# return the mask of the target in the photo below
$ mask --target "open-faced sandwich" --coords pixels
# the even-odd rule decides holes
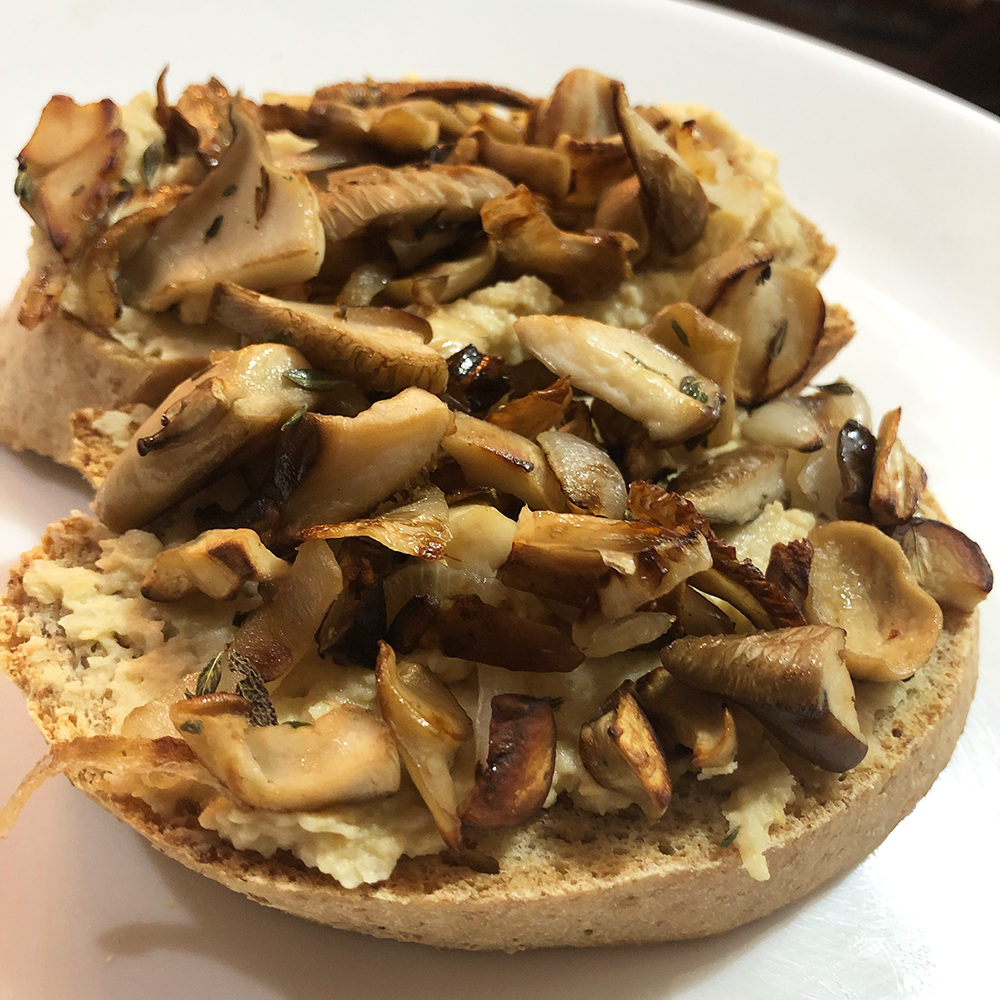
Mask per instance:
[[[16,443],[79,465],[97,487],[93,518],[78,513],[54,525],[13,572],[0,623],[2,658],[51,747],[1,818],[9,824],[37,781],[59,771],[169,855],[258,901],[345,929],[457,948],[503,949],[693,938],[732,928],[799,897],[864,858],[925,793],[959,738],[976,682],[977,606],[993,580],[979,547],[943,517],[899,435],[900,411],[872,415],[860,387],[818,374],[854,332],[844,310],[826,304],[816,284],[833,251],[781,195],[770,158],[703,109],[632,106],[621,83],[578,69],[542,101],[482,83],[339,84],[310,96],[250,102],[213,81],[169,102],[164,88],[123,108],[54,98],[22,156],[17,192],[38,224],[31,270],[7,325],[7,378],[35,363],[44,343],[60,372],[70,352],[94,361],[62,394],[66,428],[54,436],[6,393],[3,433]]]

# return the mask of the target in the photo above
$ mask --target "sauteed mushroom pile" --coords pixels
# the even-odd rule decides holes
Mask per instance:
[[[177,734],[233,800],[264,811],[303,810],[394,795],[408,775],[449,847],[461,845],[464,827],[521,825],[565,789],[558,777],[576,766],[616,809],[634,804],[653,822],[666,811],[680,774],[739,774],[741,730],[759,725],[788,757],[836,773],[859,764],[867,746],[855,709],[855,682],[906,679],[929,659],[947,614],[969,613],[992,587],[991,572],[976,544],[935,517],[922,470],[898,438],[899,410],[875,423],[859,390],[845,381],[812,384],[853,331],[842,309],[827,307],[816,283],[831,254],[776,194],[772,178],[714,117],[631,105],[622,83],[575,69],[543,100],[477,83],[361,83],[253,103],[210,81],[169,104],[161,78],[145,148],[129,153],[118,108],[54,100],[21,158],[20,197],[61,256],[31,297],[35,319],[58,307],[107,332],[126,309],[174,316],[232,340],[143,422],[98,489],[95,512],[116,533],[146,527],[167,542],[142,587],[150,602],[254,600],[230,643],[166,710]],[[304,664],[369,670],[365,703],[339,702],[318,716],[280,717],[275,705]],[[49,133],[62,123],[76,130],[86,157],[53,155]],[[81,215],[72,193],[82,183],[89,208]]]

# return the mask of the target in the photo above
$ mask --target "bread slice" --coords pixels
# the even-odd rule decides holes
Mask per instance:
[[[334,927],[441,947],[506,951],[564,945],[581,946],[691,938],[722,932],[774,911],[849,869],[874,849],[923,796],[946,763],[961,732],[976,684],[978,617],[951,615],[929,663],[907,682],[858,686],[859,716],[869,721],[871,751],[863,763],[842,775],[825,775],[791,758],[801,785],[783,815],[770,829],[767,881],[751,879],[734,848],[725,845],[727,828],[714,788],[690,774],[676,782],[671,806],[660,820],[650,823],[635,810],[598,817],[559,801],[521,829],[469,829],[461,849],[402,859],[387,879],[350,889],[280,850],[268,858],[252,850],[240,850],[197,822],[196,812],[183,794],[155,811],[137,796],[122,793],[121,766],[109,765],[107,757],[82,755],[65,769],[75,784],[171,858],[257,901]],[[66,700],[88,662],[71,648],[59,620],[67,611],[61,598],[30,596],[24,576],[40,564],[92,568],[107,532],[80,514],[50,526],[43,540],[13,571],[0,622],[3,668],[25,693],[30,712],[54,747],[78,737],[102,736],[111,730],[109,699]],[[173,623],[180,631],[196,627],[178,614]]]

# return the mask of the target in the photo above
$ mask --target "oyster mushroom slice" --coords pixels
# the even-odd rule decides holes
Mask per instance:
[[[935,600],[920,588],[901,546],[873,525],[850,521],[834,521],[816,527],[810,536],[813,552],[804,612],[808,621],[839,627],[847,633],[846,662],[853,677],[869,680],[889,681],[907,678],[927,662],[942,630],[942,614]]]
[[[192,318],[201,319],[215,284],[228,280],[259,290],[307,280],[318,274],[324,255],[324,237],[315,193],[307,178],[273,169],[263,130],[246,106],[236,102],[231,113],[235,135],[216,168],[163,220],[131,258],[123,263],[119,284],[125,303],[147,311],[160,311],[185,299]]]
[[[912,518],[893,531],[892,537],[900,544],[921,587],[945,609],[969,613],[991,592],[993,584],[993,572],[980,547],[961,531],[944,522],[922,518]]]
[[[803,452],[813,452],[824,446],[825,430],[817,416],[811,399],[807,397],[781,395],[752,410],[741,425],[741,434],[747,441],[774,447],[781,447]]]
[[[533,390],[498,406],[490,412],[486,418],[489,422],[530,439],[535,438],[542,432],[560,424],[573,403],[573,392],[568,378],[560,378],[547,387]]]
[[[287,674],[316,644],[315,636],[328,609],[343,589],[343,576],[336,558],[325,541],[308,541],[299,545],[294,563],[278,585],[273,597],[253,610],[242,622],[227,650],[228,659],[249,663],[264,682],[269,683]]]
[[[581,317],[536,315],[519,318],[513,326],[522,346],[558,375],[568,377],[574,386],[599,398],[645,426],[654,441],[667,445],[684,441],[710,430],[718,421],[723,403],[720,387],[672,353],[639,332],[614,327]]]
[[[617,81],[612,87],[616,118],[625,145],[639,180],[647,223],[651,231],[657,233],[671,253],[680,253],[692,246],[702,235],[710,209],[709,201],[698,179],[664,137],[629,105],[624,86]]]
[[[692,766],[701,769],[729,769],[734,765],[738,746],[737,731],[732,713],[720,697],[683,683],[660,666],[643,675],[633,683],[630,690],[656,732],[664,748],[678,743],[692,751]]]
[[[495,424],[461,413],[455,413],[455,432],[442,440],[443,450],[458,463],[470,485],[488,486],[517,497],[533,509],[566,510],[566,500],[541,448],[535,442]]]
[[[542,146],[502,141],[483,128],[476,128],[471,133],[478,145],[479,157],[484,165],[499,172],[517,182],[524,183],[532,190],[548,198],[558,201],[569,194],[572,180],[571,160],[564,151]]]
[[[881,421],[876,439],[869,506],[874,524],[889,530],[909,520],[916,512],[927,481],[925,470],[908,452],[898,436],[901,408],[887,412]]]
[[[537,275],[559,295],[568,298],[586,298],[608,294],[614,291],[630,273],[629,257],[637,248],[635,240],[626,233],[594,230],[579,233],[559,228],[544,209],[541,203],[527,187],[519,185],[516,189],[485,204],[481,213],[483,228],[496,245],[500,257],[515,273]]]
[[[57,94],[44,108],[32,137],[19,155],[15,191],[22,206],[48,238],[54,249],[69,262],[79,255],[92,231],[104,221],[113,195],[126,142],[119,109],[111,100],[106,100],[81,106],[68,97]]]
[[[756,405],[773,398],[796,382],[807,368],[823,332],[826,305],[812,273],[775,262],[770,249],[757,243],[735,248],[704,264],[693,274],[688,292],[691,302],[713,319],[734,332],[741,340],[735,380],[737,402],[746,405]]]
[[[655,820],[664,814],[671,799],[672,787],[664,756],[655,732],[633,696],[626,689],[619,689],[613,697],[611,706],[598,718],[582,726],[579,738],[579,751],[582,762],[593,778],[603,786],[626,795],[639,804],[648,819]]]
[[[495,268],[497,256],[495,244],[486,237],[471,246],[465,255],[433,263],[406,276],[387,281],[384,290],[386,300],[400,307],[416,305],[429,311],[438,305],[454,301],[487,284]]]
[[[453,427],[452,415],[446,404],[423,389],[412,387],[387,400],[378,401],[355,417],[328,416],[310,413],[303,417],[304,432],[314,435],[315,461],[286,501],[282,510],[283,528],[293,537],[315,525],[332,524],[366,514],[379,503],[408,484],[435,459],[442,439]]]
[[[430,338],[430,328],[416,317],[395,309],[362,309],[288,301],[257,293],[229,282],[223,282],[215,289],[210,310],[213,317],[252,342],[280,341],[302,352],[312,365],[335,377],[352,381],[364,389],[392,393],[413,385],[435,393],[443,392],[448,380],[447,362],[427,342]]]
[[[539,105],[534,118],[531,133],[532,142],[552,146],[560,137],[567,136],[577,139],[601,139],[614,135],[618,130],[614,104],[614,80],[590,69],[576,68],[566,73],[557,83],[551,95]]]
[[[391,795],[398,790],[400,779],[399,757],[387,726],[372,712],[350,703],[338,703],[311,724],[256,727],[249,724],[249,703],[237,695],[219,693],[189,698],[174,704],[169,712],[173,723],[203,765],[241,802],[254,808],[280,812],[317,810],[341,803],[358,802]]]
[[[627,494],[624,478],[617,466],[602,448],[570,433],[550,430],[538,434],[537,440],[566,498],[575,512],[592,514],[618,519],[624,516]]]
[[[94,502],[95,513],[111,529],[120,533],[147,522],[196,491],[227,462],[262,445],[288,419],[317,400],[315,394],[297,386],[286,378],[287,373],[308,365],[301,353],[282,345],[257,345],[217,355],[210,367],[181,383],[136,431],[98,490]]]
[[[197,591],[215,600],[231,600],[237,596],[246,582],[273,582],[285,576],[290,568],[288,563],[274,555],[262,542],[255,531],[245,528],[227,528],[204,531],[193,540],[162,550],[156,557],[141,585],[141,593],[149,600],[164,602],[177,601]]]
[[[726,328],[710,319],[689,303],[672,303],[662,308],[641,328],[640,332],[676,355],[719,385],[722,401],[719,419],[707,436],[707,445],[714,446],[725,444],[731,437],[735,413],[735,374],[740,345],[739,338]]]
[[[852,768],[864,758],[867,748],[857,720],[852,679],[845,663],[845,637],[842,629],[823,625],[811,625],[742,635],[689,637],[676,640],[661,651],[661,663],[672,676],[691,686],[732,700],[747,708],[788,747],[823,769],[838,772]]]
[[[457,749],[473,737],[472,723],[447,686],[424,666],[408,661],[398,662],[392,648],[382,641],[375,668],[377,696],[382,715],[391,730],[406,770],[432,815],[445,843],[450,847],[457,848],[461,841],[461,826],[451,768]]]
[[[473,788],[460,806],[459,815],[463,822],[472,826],[495,827],[517,826],[527,821],[542,808],[550,790],[555,767],[556,728],[552,705],[548,700],[521,694],[500,694],[492,698],[487,758],[478,770]]]
[[[699,512],[711,522],[723,524],[745,524],[757,517],[770,502],[783,499],[787,492],[784,476],[786,454],[783,449],[754,445],[745,445],[721,453],[687,468],[670,481],[670,489],[684,497],[696,506]]]
[[[322,539],[365,537],[379,542],[390,550],[424,559],[441,559],[453,537],[449,521],[449,509],[441,490],[431,485],[417,487],[404,497],[405,503],[378,510],[370,518],[311,526],[302,530],[299,535],[304,539]]]
[[[385,228],[400,222],[419,224],[433,219],[440,225],[475,219],[487,200],[512,190],[511,182],[500,174],[481,166],[430,164],[391,168],[371,165],[334,172],[327,177],[327,189],[318,192],[319,211],[328,244],[336,244],[364,233],[374,226]]]
[[[872,490],[876,438],[867,427],[853,419],[845,422],[837,435],[836,450],[838,468],[840,472],[841,490],[836,499],[836,511],[840,519],[868,521],[871,517],[870,504]]]

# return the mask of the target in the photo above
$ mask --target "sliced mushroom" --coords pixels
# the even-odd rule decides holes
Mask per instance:
[[[531,137],[533,142],[551,146],[563,135],[578,139],[598,139],[613,135],[618,129],[614,108],[613,80],[592,70],[577,68],[566,73],[557,83],[550,97],[540,104],[533,119]]]
[[[812,273],[775,262],[772,250],[756,243],[738,247],[701,266],[692,277],[688,292],[691,302],[716,321],[736,333],[741,341],[735,381],[737,401],[745,405],[755,405],[773,398],[797,381],[808,366],[824,328],[825,305]]]
[[[616,119],[625,145],[639,180],[648,228],[660,237],[671,253],[680,253],[692,246],[702,235],[710,208],[708,200],[697,178],[667,141],[629,104],[623,84],[616,82],[613,86]]]
[[[606,451],[592,443],[562,431],[548,430],[537,435],[537,440],[573,512],[594,514],[620,520],[624,516],[627,494],[627,489],[621,473]]]
[[[390,225],[402,222],[421,224],[433,219],[437,225],[475,219],[487,200],[512,190],[512,183],[500,174],[481,166],[409,165],[393,168],[371,165],[334,172],[327,178],[327,189],[318,193],[320,215],[328,244],[336,244],[363,234],[373,227],[387,229]]]
[[[558,201],[569,193],[572,179],[571,162],[565,152],[545,146],[502,141],[483,128],[473,130],[471,134],[478,144],[479,158],[484,165],[501,173],[516,182],[525,184],[532,190],[548,198]]]
[[[323,261],[324,239],[315,192],[305,177],[278,171],[272,165],[263,130],[246,105],[237,102],[231,111],[235,137],[218,164],[177,208],[157,224],[151,235],[131,258],[123,263],[119,284],[126,303],[147,311],[160,311],[185,299],[193,317],[201,318],[215,284],[228,280],[259,290],[307,280],[316,275]]]
[[[444,438],[442,445],[445,452],[457,461],[470,484],[491,487],[519,498],[533,509],[566,510],[566,503],[557,480],[549,466],[541,449],[536,443],[488,422],[462,413],[455,413],[455,432]]]
[[[782,394],[752,410],[741,425],[741,435],[750,442],[808,453],[814,452],[823,446],[826,431],[816,414],[815,398]]]
[[[278,812],[319,810],[342,803],[364,801],[390,795],[398,790],[400,779],[399,758],[388,727],[369,710],[342,701],[311,723],[300,725],[251,726],[247,701],[236,695],[220,693],[185,699],[171,707],[171,720],[200,761],[239,801],[253,808]]]
[[[343,576],[336,558],[325,541],[310,541],[300,545],[290,570],[279,583],[271,599],[258,606],[243,620],[227,650],[230,666],[237,662],[249,664],[263,682],[269,683],[285,675],[308,653],[316,647],[315,636],[329,607],[343,589]]]
[[[969,614],[991,592],[993,584],[993,572],[980,547],[961,531],[944,522],[923,518],[913,518],[893,530],[892,537],[899,543],[908,559],[919,584],[943,608]]]
[[[845,662],[845,638],[843,630],[821,624],[741,635],[680,638],[661,650],[661,663],[671,675],[694,687],[729,698],[750,710],[786,745],[822,769],[838,772],[852,768],[864,758],[867,748],[858,724],[853,683]]]
[[[691,764],[698,769],[729,769],[734,765],[738,746],[737,731],[732,713],[721,698],[683,683],[660,666],[639,677],[631,687],[631,692],[656,732],[665,749],[675,743],[688,748],[692,753]]]
[[[126,140],[118,108],[110,99],[81,106],[68,97],[57,95],[44,108],[32,137],[19,155],[15,191],[22,206],[46,235],[54,249],[67,261],[73,261],[105,219],[114,194]]]
[[[804,612],[808,621],[840,627],[847,633],[846,661],[852,676],[866,680],[889,681],[907,678],[927,662],[942,630],[942,614],[936,602],[919,587],[909,563],[899,544],[874,526],[854,521],[835,521],[818,526],[809,537],[814,549]]]
[[[392,551],[424,559],[437,559],[442,557],[452,537],[449,519],[449,510],[443,494],[436,486],[418,486],[402,498],[405,502],[378,509],[373,517],[351,521],[312,525],[299,531],[299,536],[304,539],[325,539],[361,537],[373,539]]]
[[[445,843],[451,847],[458,847],[461,841],[461,824],[451,768],[457,749],[473,737],[472,723],[447,686],[424,666],[413,662],[398,662],[392,648],[383,642],[380,646],[375,670],[377,695],[382,714],[391,730],[406,770],[432,815]]]
[[[573,402],[573,392],[568,378],[560,378],[545,388],[530,391],[525,395],[510,400],[494,409],[486,418],[491,423],[533,440],[542,432],[552,428],[559,424]]]
[[[889,530],[909,520],[916,512],[927,481],[925,470],[909,453],[897,435],[902,410],[898,408],[885,414],[880,424],[876,440],[869,506],[874,523]]]
[[[646,610],[634,612],[613,620],[607,620],[599,611],[595,602],[589,602],[573,623],[573,639],[578,648],[589,658],[601,658],[641,647],[653,642],[665,635],[676,621],[676,616],[670,612]]]
[[[97,492],[93,510],[106,525],[119,533],[144,524],[194,492],[226,463],[263,445],[288,419],[314,402],[317,396],[288,380],[287,373],[304,368],[308,362],[296,350],[280,345],[270,344],[253,346],[220,355],[209,368],[181,383],[137,430]]]
[[[643,209],[639,179],[633,174],[605,188],[601,193],[595,209],[593,224],[594,228],[627,233],[635,241],[636,247],[629,257],[634,266],[645,257],[649,249],[650,237],[649,227]]]
[[[332,524],[366,514],[380,502],[407,485],[435,459],[443,437],[453,426],[452,416],[445,403],[422,389],[410,388],[389,399],[377,402],[355,417],[328,416],[308,413],[302,421],[307,431],[314,435],[315,460],[300,484],[292,492],[282,510],[282,522],[287,533],[294,536],[314,525]],[[378,463],[372,461],[372,455],[379,455]]]
[[[447,389],[448,394],[456,407],[474,415],[481,416],[510,391],[510,381],[505,361],[497,355],[484,355],[471,343],[446,359],[449,376]]]
[[[262,543],[256,532],[245,528],[232,529],[214,529],[203,532],[191,541],[167,548],[158,553],[141,586],[141,592],[148,600],[163,602],[177,601],[195,592],[200,592],[214,600],[231,600],[237,596],[246,582],[273,582],[285,576],[289,569],[289,564],[276,556]]]
[[[722,524],[744,524],[754,519],[769,503],[783,499],[787,492],[784,476],[786,456],[784,450],[758,445],[744,445],[721,453],[688,467],[670,480],[670,489],[691,501],[710,522]]]
[[[836,452],[842,487],[836,501],[836,511],[840,519],[867,521],[871,519],[870,502],[872,495],[876,439],[869,429],[856,420],[849,420],[844,423],[837,436]]]
[[[579,743],[581,761],[594,779],[603,786],[627,795],[640,805],[648,819],[655,820],[663,815],[672,799],[672,785],[660,744],[652,727],[633,696],[627,690],[619,689],[613,697],[611,706],[599,717],[581,727]]]
[[[740,343],[735,334],[709,318],[689,303],[672,303],[662,308],[641,328],[640,332],[676,355],[707,377],[718,384],[722,399],[719,420],[708,434],[707,443],[710,447],[728,443],[732,433],[735,411],[735,375]]]
[[[492,698],[487,759],[479,769],[473,788],[460,807],[459,814],[463,822],[472,826],[497,827],[517,826],[527,821],[541,809],[550,791],[555,766],[556,728],[552,707],[549,701],[520,694],[501,694]]]
[[[541,203],[527,187],[520,185],[509,193],[491,200],[484,205],[481,214],[483,228],[495,243],[501,260],[516,274],[534,274],[549,284],[557,294],[566,298],[594,297],[612,293],[630,273],[629,256],[636,248],[635,241],[625,233],[590,230],[582,234],[559,228],[546,212]]]
[[[432,263],[408,275],[395,278],[385,283],[384,293],[386,300],[400,306],[415,305],[428,311],[440,304],[454,301],[482,286],[488,284],[496,266],[497,256],[495,244],[485,237],[474,244],[460,256]]]
[[[443,392],[448,380],[447,362],[429,344],[431,330],[427,323],[410,314],[391,308],[375,309],[320,305],[282,300],[254,292],[229,282],[218,284],[212,299],[211,315],[251,342],[279,341],[297,349],[315,366],[335,377],[351,380],[364,389],[392,393],[413,385],[435,393]]]
[[[558,375],[569,377],[574,386],[603,400],[624,414],[642,423],[656,442],[668,444],[684,441],[710,430],[719,419],[723,402],[720,387],[662,346],[639,332],[614,327],[579,316],[539,316],[520,317],[514,324],[515,332],[524,347]]]
[[[193,153],[209,168],[217,166],[223,153],[233,141],[233,129],[230,113],[232,96],[222,82],[213,76],[204,84],[192,84],[186,87],[172,108],[168,105],[165,92],[166,70],[158,77],[156,118],[164,130],[168,154],[175,158]]]

